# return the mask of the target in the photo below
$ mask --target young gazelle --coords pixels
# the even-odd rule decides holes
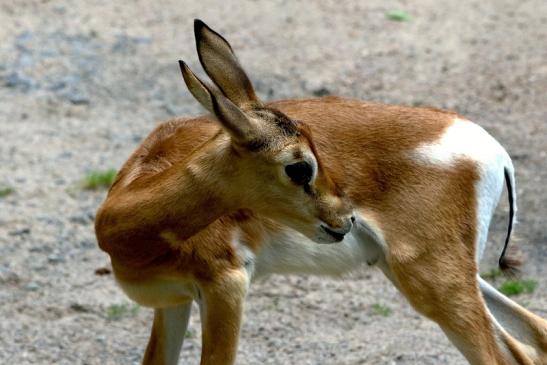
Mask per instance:
[[[234,364],[244,299],[251,279],[272,273],[342,274],[365,263],[378,266],[417,310],[436,322],[471,364],[547,364],[547,322],[502,295],[477,275],[477,266],[485,247],[490,221],[506,180],[511,203],[511,224],[516,204],[512,162],[503,148],[481,128],[451,112],[434,109],[380,105],[338,98],[260,102],[227,41],[197,19],[194,27],[200,62],[216,87],[201,82],[182,61],[181,70],[190,92],[212,115],[191,119],[175,119],[162,124],[149,136],[124,165],[97,215],[96,230],[99,246],[110,255],[116,279],[128,296],[143,305],[155,308],[154,321],[143,364],[177,364],[192,301],[199,302],[203,329],[201,364]],[[501,265],[507,263],[502,254]]]

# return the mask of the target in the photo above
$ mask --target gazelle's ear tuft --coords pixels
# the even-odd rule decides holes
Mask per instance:
[[[214,113],[212,98],[212,94],[209,87],[193,73],[185,62],[179,59],[179,64],[183,78],[188,89],[194,97],[201,105],[211,113],[215,114]]]
[[[179,63],[184,80],[189,90],[196,100],[219,120],[222,125],[229,133],[233,141],[238,144],[243,146],[248,145],[250,141],[256,140],[259,133],[259,129],[247,115],[242,110],[223,95],[198,78],[184,62],[180,60]]]
[[[225,96],[233,102],[236,106],[241,107],[260,105],[251,82],[236,57],[230,44],[219,34],[210,28],[202,20],[194,19],[194,30],[198,55],[201,63],[204,69],[211,79],[219,88]]]

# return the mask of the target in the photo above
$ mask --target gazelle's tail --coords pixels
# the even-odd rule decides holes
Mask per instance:
[[[516,203],[516,191],[514,171],[512,164],[504,168],[504,175],[508,193],[509,207],[509,219],[507,233],[503,249],[498,262],[501,270],[509,273],[518,271],[518,267],[522,262],[518,259],[506,255],[511,236],[514,223],[516,220],[516,212],[517,208]]]

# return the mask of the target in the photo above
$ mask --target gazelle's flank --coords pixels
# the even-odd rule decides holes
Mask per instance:
[[[511,199],[511,225],[516,207],[513,166],[507,153],[485,130],[455,114],[443,110],[380,105],[334,97],[261,103],[227,41],[200,21],[194,23],[199,60],[216,87],[201,82],[181,61],[182,74],[191,93],[212,115],[191,119],[175,119],[158,126],[124,165],[97,216],[96,231],[100,247],[110,254],[116,279],[129,297],[143,305],[156,308],[153,327],[143,364],[177,364],[193,300],[199,302],[203,329],[201,364],[234,364],[245,296],[252,278],[272,273],[343,274],[365,263],[378,266],[417,310],[438,323],[453,343],[472,364],[547,364],[547,323],[501,294],[478,276],[477,265],[484,251],[490,221],[506,181]]]

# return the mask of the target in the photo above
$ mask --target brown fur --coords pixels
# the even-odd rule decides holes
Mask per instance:
[[[269,106],[278,108],[292,118],[305,122],[312,130],[304,132],[312,142],[325,173],[322,183],[333,186],[331,176],[336,176],[336,187],[345,193],[356,206],[374,217],[382,231],[390,250],[387,259],[399,288],[417,310],[457,334],[476,333],[474,340],[485,351],[476,358],[485,363],[506,363],[497,351],[493,332],[485,330],[490,327],[490,320],[484,312],[478,309],[484,307],[473,278],[477,270],[474,259],[475,225],[475,199],[474,184],[479,176],[472,162],[461,161],[456,168],[449,170],[418,165],[405,156],[421,144],[435,141],[452,122],[455,114],[436,110],[379,105],[329,97],[321,99],[276,102]],[[255,229],[245,228],[243,241],[258,251],[261,237],[260,226],[253,214],[240,210],[218,218],[208,226],[191,233],[178,229],[182,218],[168,201],[162,206],[155,195],[145,213],[156,220],[157,229],[146,228],[146,233],[133,226],[131,235],[116,236],[111,240],[99,240],[101,247],[110,253],[119,281],[132,275],[139,277],[167,274],[184,277],[192,277],[204,282],[221,280],[227,271],[241,267],[231,244],[233,226],[251,222]],[[126,189],[132,198],[139,191],[144,195],[169,166],[175,166],[185,160],[200,146],[219,133],[219,128],[205,117],[193,120],[176,120],[159,127],[132,156],[122,170],[110,194],[113,200]],[[174,246],[150,234],[154,232],[173,232],[180,243]],[[99,238],[104,224],[109,225],[104,211],[110,205],[108,200],[97,220]],[[158,219],[171,210],[172,224],[168,218]],[[117,231],[124,222],[129,218],[118,218]]]
[[[274,104],[295,119],[309,121],[313,132],[304,132],[314,138],[319,162],[328,173],[321,182],[330,187],[334,186],[328,175],[336,175],[340,190],[345,192],[357,206],[380,212],[389,220],[397,217],[388,216],[384,205],[391,204],[394,212],[401,211],[400,199],[409,195],[402,190],[419,188],[419,184],[427,187],[431,178],[442,178],[443,173],[431,168],[418,171],[417,166],[400,161],[401,157],[420,143],[434,141],[451,122],[451,115],[423,110],[422,119],[398,120],[404,112],[411,114],[410,108],[395,107],[387,112],[379,105],[346,100],[338,108],[331,97],[324,100],[307,100],[295,102],[281,102]],[[149,187],[161,185],[158,180],[165,177],[167,168],[181,164],[198,148],[220,132],[218,125],[209,119],[200,118],[192,120],[173,120],[157,128],[133,154],[122,168],[109,194],[109,198],[99,212],[97,219],[97,232],[101,248],[115,256],[118,249],[126,262],[129,256],[136,259],[129,266],[140,266],[140,260],[155,261],[170,251],[168,244],[159,240],[153,245],[152,232],[163,232],[172,228],[182,240],[188,239],[190,243],[184,246],[192,246],[192,242],[209,250],[212,244],[197,244],[203,240],[212,242],[231,238],[225,233],[234,221],[228,216],[208,227],[208,231],[180,232],[177,228],[182,226],[176,207],[167,197],[164,205],[148,195],[154,195],[160,188],[149,191]],[[114,226],[117,236],[123,229],[123,224],[133,224],[127,229],[135,229],[135,207],[140,204],[147,204],[146,216],[153,218],[158,228],[148,226],[139,229],[145,232],[132,232],[131,236],[101,239],[105,231]],[[131,217],[117,217],[113,223],[106,212],[110,205],[131,204],[126,210]],[[404,136],[399,143],[389,143],[398,130]],[[414,226],[401,216],[397,222],[405,227]],[[415,123],[423,124],[425,130],[411,133],[416,128]],[[432,210],[437,209],[435,205],[419,208]],[[408,198],[408,204],[415,204],[415,198]],[[131,193],[131,199],[123,199],[127,193]],[[344,142],[330,143],[333,138]],[[409,184],[409,179],[416,180],[415,184]],[[175,211],[164,217],[171,208]],[[356,129],[362,129],[364,133],[356,133]],[[124,246],[128,246],[130,252],[125,252]],[[386,147],[382,147],[382,140],[386,141]],[[423,217],[431,217],[425,211]],[[146,218],[139,222],[141,227]],[[451,229],[443,226],[442,230]],[[359,180],[359,184],[351,183]],[[394,195],[388,192],[400,193]]]
[[[191,94],[217,118],[176,119],[158,126],[126,162],[97,215],[96,230],[99,246],[110,255],[116,278],[129,296],[143,304],[158,308],[183,305],[194,298],[201,304],[203,332],[202,365],[227,365],[234,364],[244,299],[250,279],[233,244],[235,232],[242,232],[238,240],[258,253],[267,232],[284,229],[281,222],[309,236],[319,220],[333,229],[347,229],[351,204],[379,229],[387,246],[384,271],[417,310],[437,322],[472,364],[510,364],[510,358],[522,365],[534,363],[518,341],[505,332],[497,333],[487,311],[477,283],[474,245],[477,233],[476,184],[480,176],[474,161],[461,159],[448,169],[419,163],[410,156],[419,145],[437,142],[458,114],[437,109],[382,105],[332,97],[317,99],[279,101],[264,105],[257,99],[253,88],[227,41],[200,21],[195,22],[195,33],[201,64],[221,92],[216,91],[203,82],[181,61],[182,74]],[[311,152],[318,164],[317,177],[313,184],[305,187],[288,184],[278,176],[278,157],[298,159]],[[157,310],[144,364],[165,362],[166,335],[162,309]],[[545,347],[545,324],[523,309],[521,318],[537,337],[536,346]]]

